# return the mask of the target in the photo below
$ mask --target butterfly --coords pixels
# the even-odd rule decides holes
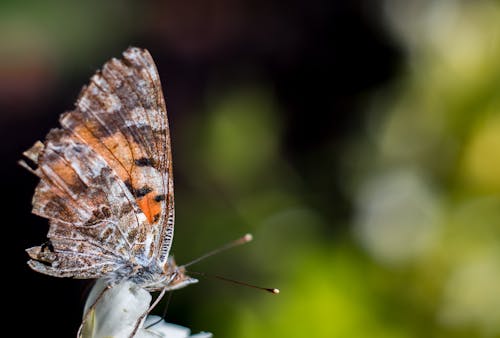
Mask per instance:
[[[149,291],[167,291],[181,288],[198,281],[186,274],[185,267],[177,265],[169,254],[174,234],[174,191],[170,134],[164,97],[155,63],[147,50],[130,46],[120,59],[113,58],[91,77],[89,84],[83,88],[72,111],[62,114],[59,119],[61,127],[50,130],[44,142],[38,141],[23,154],[33,165],[21,160],[21,165],[40,178],[33,197],[33,213],[49,220],[48,242],[27,249],[29,267],[36,271],[50,276],[83,279],[104,278],[110,287],[124,281],[130,281]]]

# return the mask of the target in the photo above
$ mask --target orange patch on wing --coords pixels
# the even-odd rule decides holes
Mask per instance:
[[[155,223],[158,219],[155,218],[160,215],[161,210],[161,206],[160,203],[154,200],[154,193],[150,193],[145,196],[137,200],[138,205],[145,215],[149,222],[151,224]]]
[[[127,146],[127,141],[122,135],[117,133],[111,137],[98,139],[92,132],[92,127],[85,125],[81,125],[74,128],[74,133],[76,134],[105,159],[105,160],[124,182],[129,176],[127,168],[131,167],[131,163],[130,159],[132,158],[130,150]]]

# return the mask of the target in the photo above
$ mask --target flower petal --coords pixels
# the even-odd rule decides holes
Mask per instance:
[[[123,282],[103,292],[107,286],[105,280],[98,280],[90,293],[85,306],[85,314],[101,295],[94,309],[88,314],[83,327],[82,338],[113,337],[118,338],[130,336],[138,322],[142,319],[149,307],[152,297],[148,292],[131,282]],[[212,338],[212,333],[202,332],[191,336],[188,328],[166,322],[158,316],[148,316],[144,322],[139,325],[140,329],[135,333],[135,338]],[[149,328],[147,327],[152,324],[155,324]]]
[[[84,313],[86,313],[102,293],[102,297],[98,301],[93,312],[88,317],[84,327],[83,338],[106,337],[128,337],[133,331],[138,322],[147,311],[152,297],[147,291],[139,287],[134,283],[126,281],[103,292],[106,287],[104,280],[99,280],[93,288],[87,300]]]

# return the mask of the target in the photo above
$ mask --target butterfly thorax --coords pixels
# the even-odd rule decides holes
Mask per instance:
[[[179,289],[191,284],[196,283],[198,280],[186,275],[186,271],[184,267],[176,264],[174,259],[171,255],[166,263],[162,268],[158,261],[153,261],[147,265],[133,265],[128,262],[118,269],[109,274],[107,278],[110,285],[115,285],[125,280],[128,280],[149,291],[158,291],[163,289],[172,290]]]

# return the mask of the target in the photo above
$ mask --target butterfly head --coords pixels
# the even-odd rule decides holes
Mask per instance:
[[[178,266],[171,255],[168,259],[168,263],[165,267],[165,273],[168,277],[165,282],[166,286],[170,290],[174,290],[182,288],[190,284],[196,283],[199,281],[196,279],[191,277],[186,274],[186,270],[184,266]]]

